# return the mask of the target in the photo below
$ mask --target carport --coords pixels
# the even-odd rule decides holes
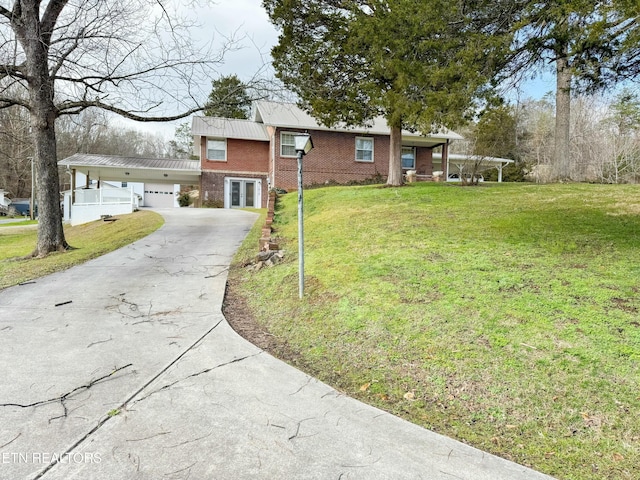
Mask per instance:
[[[496,168],[498,171],[498,182],[502,182],[502,168],[515,161],[510,159],[495,157],[476,155],[459,154],[449,153],[445,168],[445,179],[449,180],[452,173],[460,175],[470,171],[475,171],[478,173],[491,168]],[[433,154],[434,159],[441,159],[441,154]]]
[[[109,186],[102,182],[133,183],[145,184],[143,201],[147,206],[166,207],[173,206],[174,194],[173,185],[199,185],[201,172],[199,161],[167,158],[146,158],[85,154],[78,153],[59,162],[58,166],[65,167],[70,176],[71,190],[65,197],[65,218],[70,219],[72,224],[82,223],[98,219],[103,215],[112,215],[132,212],[137,206],[137,198],[132,189],[127,187],[120,188]],[[83,174],[86,180],[84,185],[76,185],[77,173]],[[98,181],[94,188],[91,184],[92,180]]]

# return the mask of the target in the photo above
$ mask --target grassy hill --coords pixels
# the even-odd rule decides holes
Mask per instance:
[[[421,182],[400,188],[360,187],[334,187],[305,191],[305,239],[306,293],[303,301],[298,299],[296,194],[281,196],[274,227],[286,254],[284,263],[254,272],[240,267],[256,252],[259,224],[237,256],[230,278],[234,293],[243,297],[256,320],[302,368],[344,392],[428,428],[563,479],[637,479],[640,458],[640,186],[574,185],[485,185],[475,188]]]

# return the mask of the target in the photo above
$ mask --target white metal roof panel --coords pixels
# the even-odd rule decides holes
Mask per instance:
[[[167,158],[144,158],[103,155],[85,154],[77,153],[59,162],[59,165],[72,167],[83,166],[91,167],[96,166],[147,169],[178,170],[200,172],[200,162],[196,160],[173,159]]]
[[[201,136],[238,139],[262,141],[269,141],[269,137],[266,126],[267,125],[249,120],[239,119],[233,119],[214,117],[193,117],[192,124],[192,136]]]

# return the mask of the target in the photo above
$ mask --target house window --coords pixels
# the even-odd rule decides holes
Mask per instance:
[[[128,186],[127,182],[121,182],[121,188],[126,188]]]
[[[373,162],[373,147],[374,145],[373,138],[356,137],[356,161],[369,162]]]
[[[402,169],[415,169],[415,147],[402,147],[401,155],[402,157]]]
[[[212,139],[207,139],[207,159],[210,160],[222,161],[226,161],[226,140]]]
[[[297,134],[292,133],[288,133],[282,132],[280,135],[280,155],[283,157],[296,157],[295,142],[295,135]]]

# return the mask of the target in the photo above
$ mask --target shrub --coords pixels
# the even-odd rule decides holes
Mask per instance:
[[[503,182],[524,182],[528,180],[525,177],[527,171],[527,165],[523,162],[516,163],[511,163],[503,167],[503,173],[502,178]],[[483,172],[484,179],[487,181],[498,181],[498,170],[493,168]]]
[[[180,207],[187,207],[193,203],[193,200],[189,192],[185,191],[184,192],[180,192],[177,199]]]

